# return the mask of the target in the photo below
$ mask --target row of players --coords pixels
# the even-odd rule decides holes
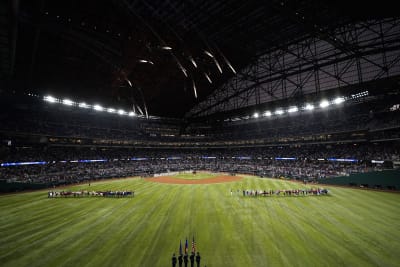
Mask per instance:
[[[101,197],[118,197],[116,198],[123,197],[133,197],[134,195],[134,191],[88,191],[84,190],[82,191],[49,191],[48,194],[48,198],[65,197],[90,197],[94,196]]]
[[[309,189],[296,189],[274,190],[241,190],[244,197],[245,196],[268,196],[277,195],[290,196],[295,195],[293,196],[304,195],[302,196],[309,195],[324,195],[328,194],[328,190],[323,188],[313,188]],[[236,194],[240,195],[240,190],[238,189],[237,188]],[[235,190],[231,189],[231,195],[234,195],[234,191]]]

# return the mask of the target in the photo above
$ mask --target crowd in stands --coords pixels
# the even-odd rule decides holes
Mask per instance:
[[[279,118],[273,117],[263,117],[260,113],[260,117],[246,120],[230,121],[204,128],[199,127],[200,125],[191,128],[194,133],[203,134],[222,140],[244,140],[250,137],[267,139],[271,141],[278,141],[284,138],[296,138],[299,140],[303,137],[332,133],[362,131],[374,131],[394,127],[400,127],[400,110],[391,110],[390,108],[394,102],[388,101],[382,101],[381,99],[370,103],[359,104],[339,108],[335,108],[326,111],[297,113]]]
[[[20,103],[14,99],[0,98],[0,165],[0,180],[34,183],[65,184],[107,178],[137,176],[147,177],[159,173],[192,170],[206,170],[216,172],[245,173],[268,177],[284,177],[315,180],[383,169],[390,167],[386,162],[399,161],[399,142],[394,140],[400,140],[400,110],[391,108],[398,100],[389,96],[357,104],[345,102],[342,106],[308,112],[307,111],[279,116],[263,117],[235,121],[229,120],[193,123],[189,125],[173,119],[145,119],[80,109],[63,105],[45,104],[41,101],[24,100]],[[34,164],[6,164],[22,162],[37,162]]]
[[[278,117],[274,116],[270,118],[262,117],[245,120],[195,124],[185,127],[179,121],[157,120],[147,120],[114,114],[102,113],[92,113],[76,110],[72,107],[59,106],[50,104],[46,106],[41,101],[34,107],[36,112],[32,112],[28,109],[12,109],[0,114],[1,131],[12,133],[27,133],[41,136],[64,137],[70,137],[83,139],[112,140],[164,141],[185,142],[199,140],[203,142],[261,139],[268,142],[276,142],[288,139],[302,140],[318,135],[342,132],[363,131],[369,132],[392,127],[400,128],[400,110],[391,110],[392,103],[388,99],[378,100],[361,104],[355,104],[324,110],[297,113]]]
[[[400,148],[398,143],[389,142],[376,144],[367,143],[332,145],[282,146],[243,148],[195,149],[145,149],[111,148],[57,147],[16,147],[12,148],[4,147],[0,152],[0,179],[12,181],[57,184],[63,184],[80,182],[106,178],[114,178],[136,176],[148,177],[158,173],[192,170],[206,170],[214,172],[241,173],[253,174],[265,177],[286,177],[298,179],[317,179],[348,175],[352,173],[367,172],[386,168],[386,164],[372,164],[371,160],[383,162],[400,160]],[[20,162],[37,162],[41,164],[23,165],[14,166],[6,163],[17,163]]]

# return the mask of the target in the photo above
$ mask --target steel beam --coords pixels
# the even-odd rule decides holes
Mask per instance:
[[[185,117],[193,117],[205,116],[218,111],[225,111],[287,98],[298,96],[309,93],[315,93],[344,86],[352,85],[385,77],[400,75],[400,18],[390,18],[347,25],[336,29],[333,36],[346,47],[331,42],[314,35],[297,43],[282,47],[275,51],[262,55],[249,66],[241,71],[228,82],[215,91],[205,100],[193,108]],[[240,98],[250,98],[245,101],[236,101]],[[257,94],[251,94],[254,90]]]

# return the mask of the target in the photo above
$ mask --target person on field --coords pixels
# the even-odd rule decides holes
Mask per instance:
[[[184,266],[187,267],[188,263],[188,256],[186,252],[183,258],[184,262]]]
[[[172,267],[176,267],[177,259],[175,255],[175,253],[173,253],[172,260]]]
[[[193,251],[191,255],[190,254],[190,259],[191,267],[194,267],[195,257],[195,255]]]
[[[183,256],[181,253],[178,257],[178,263],[179,267],[182,267],[183,260]]]
[[[196,259],[196,261],[197,267],[200,267],[200,262],[201,258],[199,252],[197,252]]]

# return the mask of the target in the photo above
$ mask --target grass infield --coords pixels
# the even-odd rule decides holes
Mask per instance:
[[[329,187],[329,196],[285,197],[281,196],[253,198],[230,193],[243,189],[284,189],[303,188],[301,184],[280,180],[250,177],[245,176],[242,180],[224,184],[175,185],[150,182],[140,178],[113,180],[69,187],[63,190],[135,190],[135,198],[69,198],[47,199],[47,191],[41,191],[0,196],[0,266],[171,266],[171,255],[178,252],[179,241],[188,238],[190,248],[193,234],[202,257],[201,266],[213,267],[238,266],[400,266],[400,194]]]
[[[185,173],[179,174],[172,176],[172,177],[180,179],[191,180],[198,180],[214,178],[222,175],[220,174],[209,173],[203,172],[197,172],[196,174],[190,173]]]

